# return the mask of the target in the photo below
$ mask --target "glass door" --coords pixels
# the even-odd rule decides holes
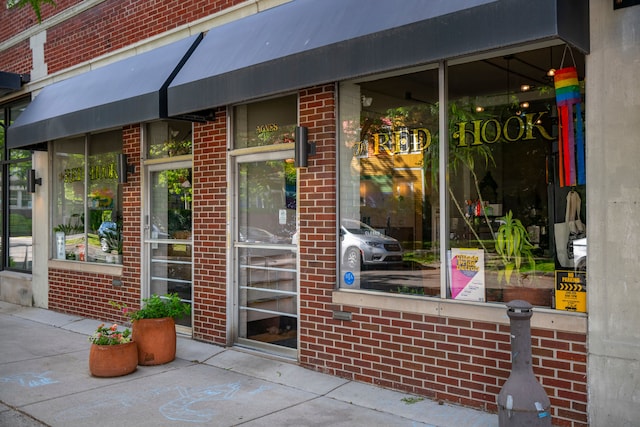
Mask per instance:
[[[235,158],[235,213],[233,246],[234,254],[235,340],[238,344],[273,352],[292,357],[297,356],[298,312],[296,206],[297,189],[296,182],[296,171],[292,162],[293,152],[286,151],[248,155]]]
[[[177,293],[183,302],[192,303],[192,204],[192,170],[191,161],[149,166],[147,176],[147,189],[148,201],[145,214],[145,252],[146,256],[145,283],[148,287],[145,293],[146,297],[152,294],[162,295]],[[176,320],[176,324],[184,329],[192,327],[191,317]]]

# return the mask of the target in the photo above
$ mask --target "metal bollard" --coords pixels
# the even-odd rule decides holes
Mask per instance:
[[[507,303],[507,314],[510,318],[511,338],[512,368],[511,374],[503,386],[497,398],[499,421],[499,427],[514,426],[551,426],[550,400],[534,375],[532,367],[531,335],[530,320],[532,316],[532,305],[525,301],[515,300]]]

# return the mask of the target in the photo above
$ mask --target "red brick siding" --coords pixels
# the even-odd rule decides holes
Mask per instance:
[[[142,205],[140,176],[141,172],[141,133],[140,124],[123,127],[123,145],[122,152],[127,155],[127,162],[135,168],[133,173],[128,173],[127,182],[122,184],[123,196],[123,275],[122,279],[125,284],[140,288],[141,268],[140,264],[141,254],[141,213]]]
[[[123,287],[114,287],[112,283],[113,279],[120,279],[120,277],[102,274],[82,273],[75,271],[56,269],[49,269],[49,309],[56,311],[112,322],[125,322],[125,317],[118,310],[110,306],[109,301],[116,301],[121,302],[132,308],[140,308],[140,291],[139,282],[131,285],[125,283]]]
[[[31,51],[28,39],[6,50],[0,51],[0,71],[12,72],[22,74],[29,74],[33,68]]]
[[[4,41],[32,27],[40,25],[33,10],[29,7],[19,8],[13,8],[7,9],[4,0],[0,6],[0,41]],[[55,0],[56,6],[46,4],[41,7],[41,14],[43,21],[78,3],[82,3],[82,0]]]
[[[226,328],[227,313],[226,308],[227,295],[226,288],[226,213],[227,168],[226,163],[226,114],[223,108],[216,112],[215,120],[206,124],[194,124],[193,153],[193,225],[194,253],[194,278],[193,282],[194,310],[193,337],[197,339],[223,345],[227,343]]]
[[[242,0],[226,0],[222,1],[176,0],[110,0],[96,6],[87,11],[48,30],[45,57],[49,72],[52,73],[162,33],[213,14],[231,6],[242,2]]]
[[[45,46],[45,58],[49,73],[54,73],[72,66],[78,64],[216,13],[224,9],[243,2],[245,0],[219,0],[215,1],[183,0],[107,0],[47,30],[47,40]],[[6,40],[38,24],[34,13],[30,7],[7,9],[3,6],[0,10],[0,41]],[[5,52],[0,52],[0,62],[3,70],[24,73],[31,71],[31,53],[28,40],[26,40],[26,51],[22,47],[16,60],[9,56],[5,57]],[[56,7],[44,5],[42,9],[43,21],[81,2],[80,0],[56,0]],[[24,61],[28,61],[29,68],[23,68]]]
[[[511,370],[509,326],[449,318],[442,318],[412,313],[393,312],[349,306],[333,306],[326,304],[313,309],[304,308],[301,318],[303,324],[301,342],[301,363],[306,366],[341,377],[414,393],[449,402],[497,413],[496,398]],[[532,334],[534,372],[551,399],[554,425],[578,427],[587,425],[586,405],[587,401],[585,335],[533,329]],[[333,320],[330,309],[352,312],[352,322]]]

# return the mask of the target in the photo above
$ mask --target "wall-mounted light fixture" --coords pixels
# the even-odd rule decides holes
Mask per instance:
[[[127,155],[122,153],[117,155],[116,170],[118,177],[118,183],[127,183],[127,177],[128,173],[133,173],[135,170],[135,166],[127,164]]]
[[[316,143],[308,143],[308,127],[298,126],[295,129],[295,154],[294,165],[296,168],[301,167],[308,167],[308,155],[316,155]]]
[[[36,178],[35,176],[36,172],[34,169],[30,169],[27,174],[27,191],[30,193],[35,193],[35,188],[36,184],[38,185],[42,185],[42,178]]]

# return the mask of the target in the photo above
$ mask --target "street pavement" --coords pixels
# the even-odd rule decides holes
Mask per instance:
[[[116,378],[97,378],[90,375],[88,367],[89,344],[88,337],[103,322],[43,309],[14,305],[0,301],[0,427],[83,426],[244,426],[248,427],[269,426],[329,426],[494,427],[498,425],[497,415],[436,402],[416,396],[344,379],[303,368],[291,362],[236,349],[202,343],[179,336],[176,361],[161,366],[139,366],[133,374]]]

